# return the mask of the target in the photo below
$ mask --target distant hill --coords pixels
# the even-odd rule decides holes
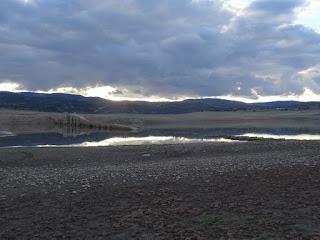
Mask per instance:
[[[211,98],[203,99],[192,99],[176,102],[156,102],[134,101],[112,101],[95,97],[86,97],[78,95],[54,93],[55,94],[49,94],[26,92],[17,93],[7,92],[0,92],[0,108],[23,110],[28,110],[48,112],[58,112],[97,113],[125,113],[154,114],[166,114],[185,113],[211,111],[229,111],[248,110],[248,111],[277,109],[286,110],[297,110],[320,109],[320,102],[312,102],[282,101],[263,103],[255,103],[251,104],[235,101]]]

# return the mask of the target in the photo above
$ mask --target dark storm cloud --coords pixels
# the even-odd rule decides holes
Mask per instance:
[[[121,87],[144,94],[170,96],[174,94],[211,95],[237,94],[242,95],[251,95],[253,89],[262,94],[276,95],[292,92],[301,93],[306,86],[319,93],[319,78],[311,78],[298,72],[317,66],[320,61],[320,35],[302,26],[292,24],[295,19],[295,11],[306,3],[301,0],[259,0],[252,3],[240,16],[236,16],[230,11],[223,7],[221,1],[160,0],[109,0],[105,1],[95,0],[90,1],[80,0],[30,0],[27,4],[20,0],[1,0],[0,5],[0,80],[9,80],[23,84],[25,88],[45,90],[62,86],[83,87],[89,85],[101,84]]]

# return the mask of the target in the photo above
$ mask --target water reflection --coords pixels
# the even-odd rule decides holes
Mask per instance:
[[[320,133],[316,132],[301,130],[271,129],[154,129],[144,130],[128,132],[105,131],[95,132],[73,132],[72,134],[63,132],[24,134],[14,134],[8,131],[0,131],[0,147],[45,147],[63,146],[78,147],[83,146],[87,147],[100,146],[139,145],[158,144],[198,143],[201,142],[232,142],[238,140],[248,140],[244,138],[276,139],[297,140],[320,140]]]
[[[116,137],[108,139],[98,142],[85,142],[80,144],[72,145],[73,146],[84,146],[88,147],[93,146],[109,146],[130,145],[136,145],[157,144],[168,144],[189,143],[210,142],[235,142],[235,140],[232,140],[224,138],[202,139],[192,139],[183,137],[165,136],[150,136],[146,137]]]
[[[11,132],[7,131],[0,131],[0,138],[5,137],[11,136],[15,136],[16,135]]]
[[[58,146],[83,147],[106,146],[133,145],[167,144],[191,143],[210,142],[238,142],[238,140],[232,140],[227,138],[215,136],[208,137],[204,137],[200,134],[192,137],[188,136],[181,136],[181,134],[173,135],[153,135],[148,132],[135,132],[129,133],[117,132],[101,132],[99,133],[95,133],[78,135],[72,136],[63,134],[55,133],[28,134],[14,135],[8,135],[0,139],[0,147],[51,147]]]
[[[318,133],[317,135],[313,134],[292,134],[294,135],[286,134],[270,134],[252,133],[245,133],[247,134],[238,135],[236,136],[243,137],[254,138],[273,139],[277,139],[292,140],[309,141],[320,140],[320,136]]]

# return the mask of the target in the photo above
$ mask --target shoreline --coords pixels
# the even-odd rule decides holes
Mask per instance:
[[[242,143],[215,143],[133,146],[78,148],[37,148],[0,149],[0,214],[0,239],[64,239],[92,238],[97,239],[214,239],[218,238],[231,239],[275,238],[280,239],[317,239],[320,235],[319,229],[320,221],[320,141],[259,141]]]

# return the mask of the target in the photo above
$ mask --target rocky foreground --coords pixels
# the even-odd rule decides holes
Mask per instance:
[[[88,148],[30,148],[0,149],[0,239],[236,239],[320,239],[320,142],[302,142],[264,141],[266,142],[193,144]]]

